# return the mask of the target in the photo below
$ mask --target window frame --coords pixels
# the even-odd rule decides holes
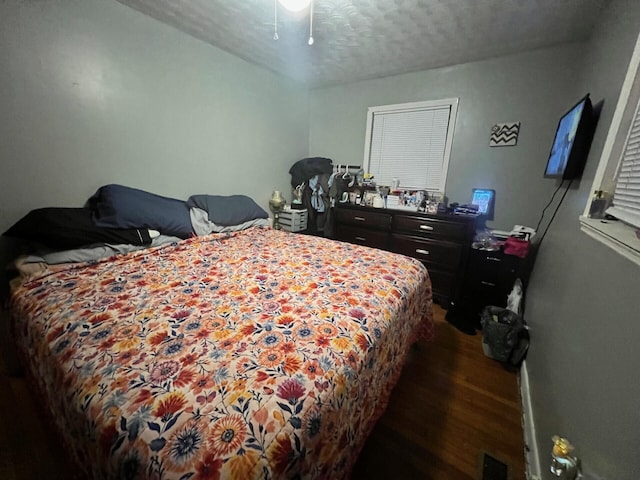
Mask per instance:
[[[368,107],[367,116],[365,140],[363,166],[365,173],[369,171],[370,160],[373,131],[373,119],[375,114],[386,113],[400,113],[433,109],[446,107],[450,108],[449,117],[442,168],[442,172],[440,184],[437,189],[427,189],[427,191],[438,192],[444,195],[447,177],[451,151],[457,116],[459,97],[453,97],[444,99],[403,103]],[[400,185],[401,188],[411,189],[411,186]]]
[[[640,99],[640,35],[639,33],[633,52],[603,149],[590,192],[601,191],[614,192],[616,181],[616,176],[622,160],[622,152],[626,143],[633,119],[629,120],[628,115],[631,110],[635,111],[637,103]],[[590,195],[585,206],[584,212],[579,218],[581,230],[589,236],[617,252],[640,266],[640,239],[636,233],[638,229],[621,221],[611,221],[589,217],[591,199]]]

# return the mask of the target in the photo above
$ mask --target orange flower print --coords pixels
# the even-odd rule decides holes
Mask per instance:
[[[298,357],[294,355],[287,355],[285,358],[285,362],[283,368],[287,375],[292,375],[299,371],[301,367],[302,363]]]
[[[134,405],[140,405],[148,403],[149,399],[153,398],[153,394],[150,390],[146,389],[142,389],[136,396],[134,401]]]
[[[334,338],[331,342],[331,343],[338,351],[342,351],[346,350],[349,346],[350,344],[349,340],[343,337],[338,337],[340,338]]]
[[[178,388],[182,388],[192,383],[193,379],[195,378],[195,374],[192,370],[188,369],[182,369],[178,375],[176,379],[174,379],[173,383],[174,387]]]
[[[118,330],[118,336],[123,338],[126,337],[133,337],[137,335],[141,330],[140,324],[134,323],[130,323],[122,326]]]
[[[295,318],[290,315],[286,314],[279,317],[276,319],[278,325],[286,326],[290,326],[295,322]]]
[[[123,351],[133,349],[138,346],[141,340],[135,336],[127,336],[115,344],[116,351],[122,352]]]
[[[277,435],[275,440],[269,449],[268,455],[276,473],[279,474],[283,474],[295,458],[295,453],[291,444],[290,438],[285,434],[282,433]]]
[[[211,333],[209,329],[205,328],[200,328],[195,335],[196,339],[201,340],[207,339]]]
[[[180,392],[171,392],[165,396],[158,402],[153,414],[164,422],[168,421],[177,413],[183,409],[186,404],[185,396]]]
[[[359,358],[358,354],[353,350],[351,350],[347,353],[346,360],[347,362],[354,370],[357,369]]]
[[[246,434],[246,426],[244,420],[241,415],[236,414],[226,416],[218,420],[213,426],[209,438],[210,443],[215,452],[224,456],[234,453],[240,448],[244,441]]]
[[[334,304],[344,304],[347,300],[345,296],[340,294],[335,294],[331,296],[331,302]]]
[[[295,343],[289,341],[282,344],[281,349],[284,353],[291,353],[295,351],[296,349]]]
[[[212,389],[215,385],[214,379],[213,379],[212,375],[199,375],[192,384],[191,391],[193,395],[199,395],[203,390],[207,390]]]
[[[192,365],[199,359],[198,355],[194,353],[189,353],[181,358],[180,362],[183,366],[187,366]]]
[[[111,320],[112,316],[108,313],[101,313],[93,316],[89,319],[89,323],[93,324],[94,325],[98,325],[108,320]]]
[[[221,480],[220,471],[222,467],[223,463],[221,459],[217,459],[212,453],[205,456],[204,459],[197,463],[196,468],[196,472],[195,476],[191,477],[194,480]]]
[[[369,342],[367,338],[364,334],[360,333],[358,333],[355,338],[355,340],[360,349],[364,352],[368,351],[369,346]]]
[[[247,337],[253,334],[255,330],[255,326],[252,324],[244,324],[240,330],[243,336]]]
[[[237,346],[237,342],[235,338],[227,338],[217,343],[218,347],[219,347],[225,350],[230,350],[235,349],[233,348]]]
[[[323,325],[319,326],[318,331],[319,333],[325,337],[331,338],[335,337],[338,333],[338,331],[335,326],[330,323],[324,323]]]
[[[320,337],[317,337],[315,342],[317,346],[321,347],[325,347],[329,345],[329,339],[323,336],[318,336]]]
[[[152,335],[149,340],[149,343],[154,346],[157,346],[161,344],[169,338],[169,335],[165,332],[159,332]]]
[[[252,478],[251,474],[259,459],[259,453],[253,450],[246,450],[241,454],[235,455],[227,461],[226,467],[231,473],[230,478],[243,479]]]
[[[151,381],[156,384],[160,384],[174,376],[179,370],[180,366],[178,362],[170,360],[155,365],[151,371],[150,376]]]
[[[313,341],[315,333],[312,327],[306,324],[303,324],[294,329],[293,333],[296,339],[307,341]]]
[[[259,356],[258,360],[260,364],[268,368],[275,368],[280,365],[281,365],[284,360],[284,354],[280,350],[274,349],[270,349],[268,350],[264,350]]]
[[[323,375],[324,373],[317,360],[310,360],[305,362],[303,370],[304,374],[311,380],[313,380],[319,375]]]

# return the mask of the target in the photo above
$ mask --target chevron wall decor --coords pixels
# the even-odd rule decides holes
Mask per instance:
[[[499,123],[492,126],[490,141],[489,145],[492,147],[505,146],[516,146],[520,127],[520,122],[513,122],[511,123]]]

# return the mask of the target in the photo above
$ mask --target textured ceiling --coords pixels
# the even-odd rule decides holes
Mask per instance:
[[[295,15],[278,6],[278,41],[274,40],[274,0],[117,0],[122,3],[244,59],[312,86],[324,86],[473,61],[587,38],[606,0],[315,0],[313,18],[314,46],[306,44],[309,33],[309,9]]]

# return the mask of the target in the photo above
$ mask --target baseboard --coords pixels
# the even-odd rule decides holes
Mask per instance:
[[[535,432],[535,424],[533,416],[530,392],[529,378],[526,359],[521,365],[519,379],[522,407],[524,438],[525,448],[526,474],[527,480],[541,480],[541,469],[539,452]]]

